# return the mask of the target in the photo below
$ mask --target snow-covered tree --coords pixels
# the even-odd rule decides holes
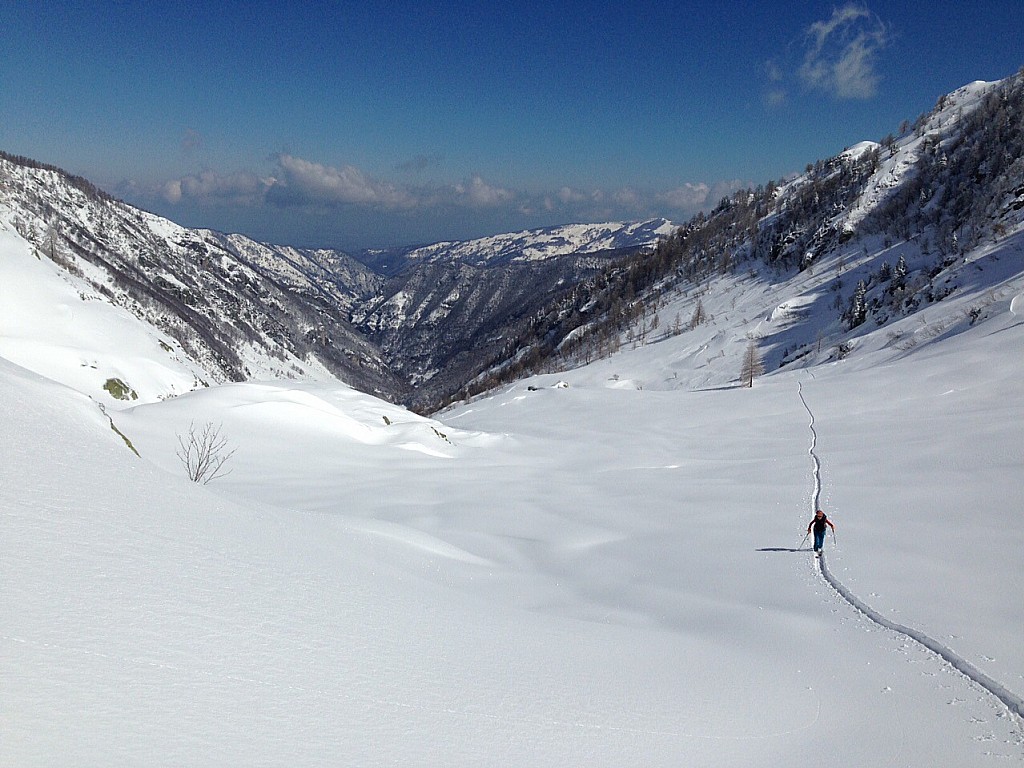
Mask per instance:
[[[892,284],[894,288],[904,289],[906,285],[906,278],[908,271],[906,262],[903,256],[901,255],[892,273]]]
[[[851,329],[861,324],[866,320],[867,312],[867,303],[866,299],[867,289],[866,283],[862,280],[858,284],[854,292],[851,302],[848,320],[848,324]]]

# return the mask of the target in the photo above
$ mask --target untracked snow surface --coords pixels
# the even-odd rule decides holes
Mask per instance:
[[[708,325],[567,373],[535,378],[426,419],[335,383],[235,383],[107,412],[76,388],[95,394],[98,374],[144,380],[148,354],[183,382],[191,375],[150,337],[127,335],[132,346],[87,350],[115,315],[82,314],[51,332],[5,320],[0,336],[0,765],[11,766],[859,766],[1005,766],[1024,761],[1021,718],[1004,702],[907,634],[881,627],[829,585],[802,539],[816,499],[837,525],[824,562],[845,591],[874,613],[940,645],[1018,699],[1024,691],[1024,603],[1023,282],[1008,251],[971,296],[864,339],[848,359],[829,361],[826,353],[737,389],[735,316],[743,315],[765,336],[790,333],[793,316],[822,311],[814,276],[773,286],[745,277],[722,281],[706,298]],[[230,473],[204,486],[189,482],[177,457],[178,437],[209,422],[219,427],[231,450]],[[51,281],[47,301],[78,309],[78,300]],[[984,292],[984,311],[969,325],[963,313]],[[80,376],[80,358],[109,368]],[[154,373],[152,392],[168,385]]]

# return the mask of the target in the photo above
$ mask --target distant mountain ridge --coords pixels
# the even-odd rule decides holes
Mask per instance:
[[[345,304],[375,288],[377,278],[367,267],[337,255],[288,248],[279,253],[245,238],[226,236],[206,230],[190,230],[116,200],[48,166],[0,154],[0,207],[12,227],[41,256],[60,266],[78,285],[83,300],[100,300],[125,309],[160,332],[205,371],[208,382],[254,379],[335,375],[366,391],[394,398],[403,396],[406,388],[392,373],[377,349],[349,324]]]
[[[666,236],[676,229],[677,225],[662,217],[641,222],[618,222],[562,225],[459,241],[448,241],[427,245],[404,248],[368,250],[355,254],[360,260],[385,274],[393,275],[416,263],[446,261],[454,261],[480,267],[495,266],[512,262],[541,261],[566,255],[598,253],[653,246],[660,237]]]
[[[407,380],[414,389],[409,403],[425,406],[455,391],[485,368],[501,362],[508,353],[507,339],[522,334],[534,317],[584,279],[596,276],[603,267],[651,248],[675,226],[663,219],[639,223],[613,223],[551,227],[465,241],[439,243],[385,256],[381,262],[391,265],[392,274],[372,297],[353,310],[350,320],[381,349],[396,373]]]
[[[940,98],[934,110],[907,124],[901,135],[860,143],[832,158],[810,163],[802,174],[735,193],[679,228],[667,221],[561,226],[411,248],[355,254],[258,243],[244,236],[184,228],[113,199],[86,181],[37,162],[0,153],[0,218],[36,255],[60,269],[84,301],[101,301],[126,310],[159,333],[168,355],[188,356],[207,382],[332,376],[379,396],[427,411],[528,373],[569,367],[611,353],[621,345],[692,331],[701,325],[700,299],[722,276],[746,274],[750,280],[783,281],[825,269],[827,292],[800,300],[813,303],[815,312],[788,313],[821,326],[792,325],[758,340],[769,368],[799,364],[823,354],[846,355],[864,333],[961,292],[985,248],[1019,235],[1024,217],[1024,72],[997,83],[973,83]],[[667,300],[687,296],[686,316],[660,317]],[[143,396],[169,396],[159,389]]]
[[[671,229],[669,222],[567,226],[415,249],[402,257],[402,269],[384,275],[343,251],[271,245],[241,235],[186,228],[118,201],[82,179],[30,159],[0,153],[0,210],[7,208],[11,226],[34,248],[83,284],[79,293],[120,306],[160,331],[207,373],[202,378],[210,382],[283,377],[336,376],[354,386],[393,401],[409,401],[416,386],[430,380],[432,391],[447,392],[478,372],[481,359],[490,365],[512,326],[611,260],[642,247],[653,247],[660,233]]]

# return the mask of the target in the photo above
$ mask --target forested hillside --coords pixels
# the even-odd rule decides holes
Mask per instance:
[[[934,109],[880,142],[863,142],[830,159],[809,164],[801,175],[736,192],[663,239],[654,250],[605,268],[598,276],[577,286],[565,300],[535,316],[527,332],[506,344],[503,361],[460,393],[465,396],[528,373],[571,367],[611,353],[625,343],[643,343],[694,329],[706,320],[701,295],[712,289],[717,276],[748,273],[760,281],[779,282],[805,271],[828,270],[833,322],[805,335],[828,341],[840,357],[849,351],[850,341],[865,329],[871,330],[951,295],[964,280],[974,253],[987,244],[998,242],[1019,230],[1024,208],[1024,70],[998,84],[974,83],[939,99]],[[660,311],[671,297],[691,296],[687,312],[663,318]],[[771,365],[782,366],[802,358],[807,349],[785,349],[770,356]]]

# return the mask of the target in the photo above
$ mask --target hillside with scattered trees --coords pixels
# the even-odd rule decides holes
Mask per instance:
[[[860,144],[837,156],[808,165],[801,175],[735,192],[707,214],[699,214],[651,250],[606,267],[599,275],[576,286],[566,298],[534,316],[526,332],[508,342],[491,369],[461,391],[463,398],[528,374],[573,367],[613,353],[624,344],[641,344],[694,329],[706,320],[701,297],[718,276],[747,272],[762,280],[781,281],[829,262],[836,355],[843,356],[860,326],[875,328],[944,298],[953,291],[971,253],[988,242],[997,242],[1019,229],[1024,202],[1024,71],[997,84],[976,83],[940,98],[932,111],[902,125],[900,135]],[[690,312],[663,318],[660,313],[670,297],[691,296]],[[768,357],[764,364],[779,367],[799,359],[802,350],[782,350]]]

